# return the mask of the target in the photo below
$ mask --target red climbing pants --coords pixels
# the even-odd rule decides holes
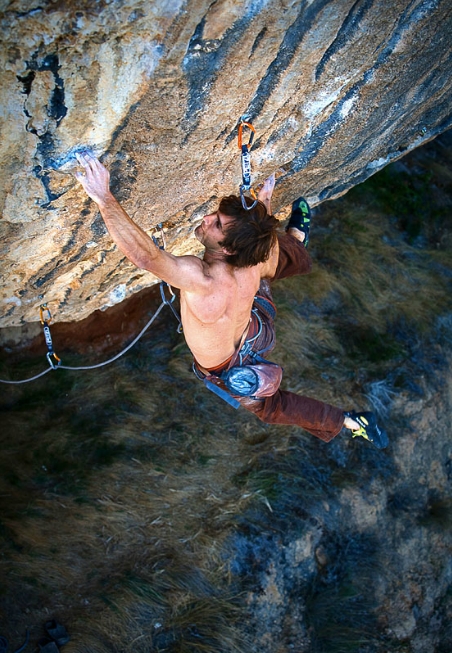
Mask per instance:
[[[279,389],[273,396],[264,399],[256,400],[245,398],[238,399],[242,406],[260,418],[263,422],[275,424],[297,425],[324,441],[329,442],[339,433],[343,425],[344,419],[343,410],[312,398]],[[296,275],[309,273],[312,266],[311,259],[304,245],[288,234],[279,237],[279,260],[275,276],[271,281]],[[270,284],[264,280],[258,294],[271,299]]]
[[[272,396],[258,399],[235,396],[243,408],[253,413],[264,422],[271,424],[297,425],[325,442],[332,440],[340,431],[343,425],[344,419],[343,410],[315,399],[278,389]],[[258,297],[270,300],[273,306],[270,283],[278,279],[309,273],[312,266],[311,258],[303,244],[289,234],[278,235],[279,245],[279,257],[277,269],[274,278],[270,280],[262,280],[258,293]],[[257,353],[265,349],[265,358],[273,347],[275,330],[273,316],[255,302],[253,308],[259,310],[259,315],[264,325],[261,331],[261,335],[253,342],[253,351]],[[218,375],[228,367],[229,360],[224,365],[208,371]],[[242,363],[247,364],[247,357]]]

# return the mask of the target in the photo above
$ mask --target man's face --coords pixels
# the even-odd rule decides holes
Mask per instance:
[[[197,239],[204,245],[207,250],[223,252],[223,248],[219,244],[224,238],[227,226],[234,221],[234,218],[225,215],[217,211],[217,212],[204,216],[201,224],[197,226],[194,233]]]

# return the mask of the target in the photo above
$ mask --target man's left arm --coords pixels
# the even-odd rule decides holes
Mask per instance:
[[[138,267],[150,271],[159,278],[180,289],[193,290],[202,290],[209,284],[209,278],[205,275],[202,261],[194,256],[175,256],[168,252],[159,249],[147,233],[142,230],[128,215],[110,191],[110,176],[108,171],[98,159],[89,153],[77,154],[77,159],[84,170],[84,174],[77,172],[76,177],[82,185],[85,191],[97,204],[111,237],[128,259]]]

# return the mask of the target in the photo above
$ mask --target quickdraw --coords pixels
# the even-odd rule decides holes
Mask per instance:
[[[111,358],[103,362],[92,365],[78,366],[75,367],[71,366],[63,365],[61,360],[56,354],[53,349],[53,345],[49,327],[52,317],[49,308],[45,303],[40,306],[40,319],[43,326],[46,345],[48,349],[47,358],[49,365],[47,369],[30,378],[14,381],[4,379],[0,379],[0,383],[11,384],[16,385],[30,382],[39,378],[51,371],[56,369],[75,370],[91,370],[99,368],[109,364],[113,362],[122,356],[134,346],[156,319],[165,305],[168,305],[179,323],[178,329],[178,333],[182,333],[182,326],[180,317],[173,305],[176,296],[168,283],[161,281],[160,288],[162,302],[154,314],[136,337],[120,352]],[[152,236],[154,243],[162,249],[166,246],[162,224],[158,224],[161,232],[162,245],[159,244],[155,236]],[[167,298],[165,292],[168,287],[171,297]]]
[[[242,118],[238,130],[238,146],[241,152],[242,183],[239,188],[242,205],[245,210],[250,210],[254,208],[258,201],[256,194],[251,185],[251,168],[250,151],[255,135],[255,130],[252,124]],[[247,127],[250,131],[248,143],[243,143],[243,127]],[[248,205],[245,194],[248,190],[254,201],[251,205]]]
[[[53,349],[53,344],[51,335],[50,330],[50,325],[52,318],[50,311],[46,303],[40,306],[40,321],[43,326],[45,341],[47,346],[48,352],[46,356],[50,366],[54,369],[60,365],[61,365],[61,360],[56,354]]]
[[[173,305],[173,303],[176,298],[176,296],[171,286],[166,282],[162,280],[160,283],[160,291],[162,303],[168,306],[171,310],[174,316],[177,320],[179,324],[177,330],[180,335],[183,331],[183,330],[180,316]],[[152,234],[152,239],[155,245],[161,250],[165,250],[166,246],[165,235],[164,236],[163,224],[159,222],[160,236],[162,243],[163,244],[159,244],[158,239]],[[167,288],[170,294],[169,300],[166,296],[166,290]]]

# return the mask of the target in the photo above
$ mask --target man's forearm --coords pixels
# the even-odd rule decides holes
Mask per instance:
[[[81,152],[76,154],[78,162],[84,168],[84,173],[76,171],[75,176],[79,180],[88,196],[97,204],[111,237],[125,256],[138,267],[152,270],[152,261],[159,256],[160,249],[155,245],[150,237],[137,225],[133,221],[124,210],[110,191],[110,174],[103,164],[91,152]]]
[[[265,206],[268,214],[271,215],[271,200],[273,192],[275,185],[275,174],[273,174],[265,180],[261,188],[258,193],[258,198]]]
[[[106,193],[105,196],[97,200],[100,212],[112,239],[127,258],[139,268],[149,269],[152,265],[152,261],[159,255],[159,249],[152,240],[129,216],[116,199],[111,193]]]

